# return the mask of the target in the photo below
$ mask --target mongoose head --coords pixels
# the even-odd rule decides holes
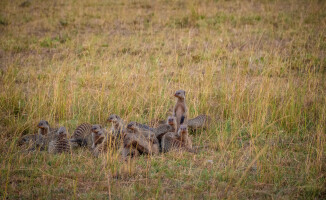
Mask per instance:
[[[173,116],[169,116],[167,120],[167,124],[171,126],[175,126],[173,125],[177,124],[176,117]]]
[[[114,114],[112,114],[112,116],[111,114],[107,120],[108,122],[115,123],[121,120],[121,119],[118,115]]]
[[[38,123],[37,127],[41,129],[44,129],[49,128],[49,124],[48,121],[44,120],[42,120]]]
[[[96,134],[100,134],[102,129],[102,126],[98,124],[96,124],[92,126],[91,131]]]
[[[66,137],[67,136],[67,132],[65,127],[60,127],[57,132],[56,134],[60,137]]]
[[[180,125],[179,131],[178,132],[178,136],[181,137],[181,136],[189,134],[188,133],[188,129],[187,125]]]
[[[131,122],[127,125],[127,129],[133,131],[139,130],[138,129],[136,122]]]
[[[186,92],[183,90],[177,90],[174,95],[176,97],[179,99],[185,99]]]

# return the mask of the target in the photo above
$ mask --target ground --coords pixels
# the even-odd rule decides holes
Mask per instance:
[[[326,195],[326,151],[326,57],[326,1],[282,0],[241,1],[207,0],[201,1],[189,0],[127,1],[103,0],[85,1],[60,0],[54,1],[28,0],[1,0],[0,6],[0,196],[6,199],[106,199],[324,199]],[[151,157],[144,156],[124,162],[118,152],[112,151],[95,159],[87,149],[74,150],[70,154],[52,155],[42,151],[27,153],[16,144],[20,136],[37,132],[37,122],[42,119],[48,120],[53,127],[66,126],[70,135],[79,123],[86,122],[111,126],[105,122],[110,114],[116,113],[126,121],[135,121],[147,123],[166,118],[175,101],[173,94],[177,89],[185,89],[190,118],[204,113],[212,117],[213,122],[209,128],[192,133],[194,145],[202,147],[200,153],[172,152]]]

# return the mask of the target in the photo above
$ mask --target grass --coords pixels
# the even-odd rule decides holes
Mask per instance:
[[[93,199],[98,198],[129,199],[323,199],[326,195],[325,135],[326,129],[326,51],[326,5],[324,1],[280,0],[270,1],[188,1],[182,0],[138,1],[84,1],[44,1],[0,1],[0,138],[0,196],[4,199]],[[105,124],[106,117],[113,113],[119,114],[123,119],[147,123],[155,119],[164,119],[175,101],[172,93],[178,89],[186,90],[190,118],[203,113],[210,115],[215,121],[210,128],[193,134],[194,145],[206,145],[210,147],[197,154],[175,152],[123,162],[117,152],[112,151],[96,159],[86,150],[77,150],[70,154],[50,155],[45,152],[25,153],[15,144],[21,135],[35,133],[37,129],[36,125],[39,120],[46,119],[54,126],[66,126],[70,134],[78,124],[84,122]]]

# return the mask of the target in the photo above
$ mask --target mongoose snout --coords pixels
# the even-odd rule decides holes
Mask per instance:
[[[183,99],[185,98],[185,91],[183,90],[177,90],[174,95],[175,97]]]
[[[184,134],[188,133],[188,129],[187,125],[181,125],[179,129],[180,136],[179,134],[180,137],[182,135],[180,134]]]
[[[43,128],[41,129],[48,128],[46,127],[50,124],[46,121],[44,120],[42,120],[38,123],[37,127],[39,128]]]

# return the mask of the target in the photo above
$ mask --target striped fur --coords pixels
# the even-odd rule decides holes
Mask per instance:
[[[185,125],[181,125],[179,130],[178,133],[172,132],[170,132],[166,134],[162,137],[161,148],[162,148],[162,152],[166,152],[174,150],[183,150],[194,153],[196,152],[192,147],[192,143],[191,139],[188,135],[188,131],[186,126]]]
[[[55,137],[49,144],[48,152],[53,154],[58,153],[62,153],[71,151],[70,150],[70,144],[68,139],[67,138],[67,132],[65,128],[66,127],[60,127],[55,136]]]
[[[189,119],[187,122],[187,124],[190,129],[194,129],[207,128],[207,127],[209,124],[211,120],[211,118],[209,116],[205,115],[200,115],[192,119]]]
[[[70,140],[70,141],[74,147],[81,147],[86,146],[90,148],[92,144],[92,138],[91,131],[92,125],[88,123],[82,123],[76,128]]]

